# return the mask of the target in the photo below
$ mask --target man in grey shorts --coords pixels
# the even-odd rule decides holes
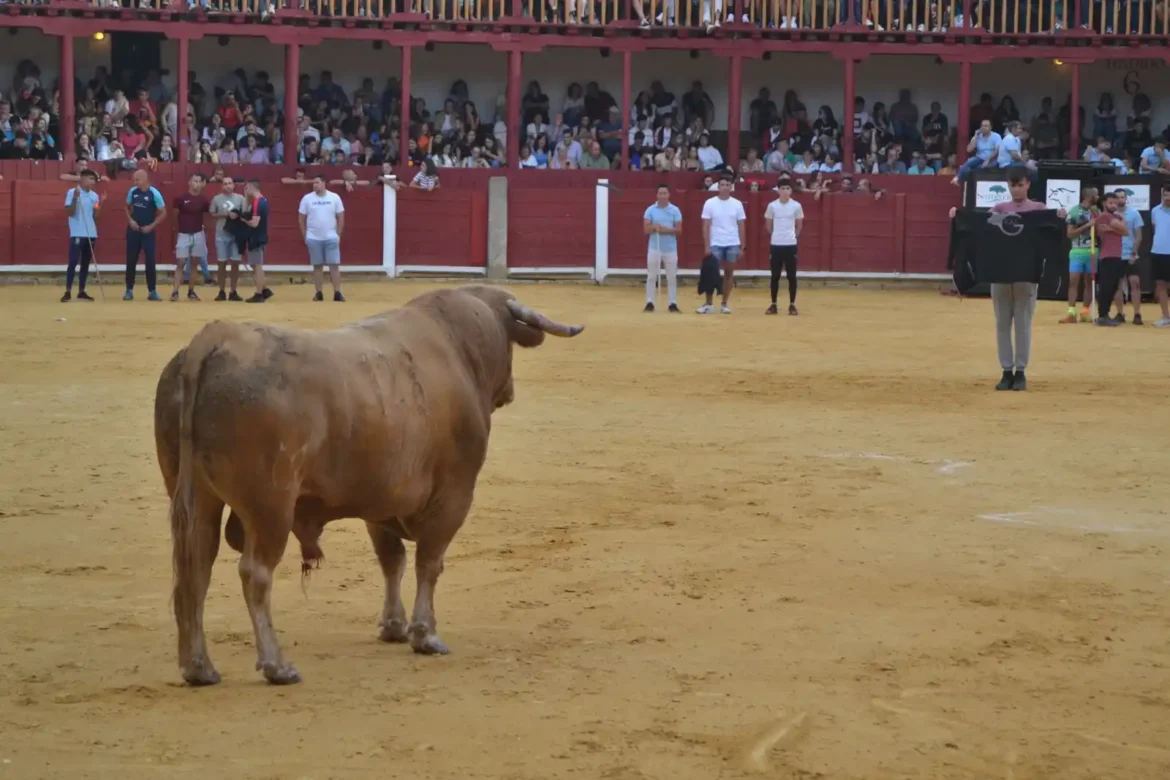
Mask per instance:
[[[315,289],[314,301],[323,301],[324,266],[329,266],[331,283],[334,291],[333,300],[339,302],[345,300],[340,290],[341,283],[340,266],[340,242],[344,227],[344,207],[339,196],[327,189],[324,176],[318,174],[313,181],[313,191],[303,197],[298,210],[298,217],[301,233],[305,240],[313,270]]]
[[[214,240],[218,270],[217,276],[220,289],[215,301],[243,301],[238,292],[238,284],[241,253],[236,237],[227,231],[226,226],[229,214],[234,212],[238,215],[244,208],[244,197],[235,192],[234,181],[230,176],[225,176],[222,181],[221,193],[215,196],[211,203],[211,213],[216,219]],[[230,295],[225,292],[229,263],[231,288]]]
[[[210,209],[210,202],[202,193],[204,186],[202,174],[195,173],[190,177],[188,192],[175,197],[171,203],[176,212],[177,236],[175,255],[176,263],[171,301],[178,301],[180,288],[184,274],[184,267],[188,272],[187,279],[189,300],[198,302],[199,298],[194,289],[195,260],[200,260],[201,264],[206,263],[207,248],[203,224],[204,216]]]

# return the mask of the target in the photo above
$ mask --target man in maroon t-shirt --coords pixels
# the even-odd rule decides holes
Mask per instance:
[[[174,198],[171,205],[176,211],[177,234],[175,274],[171,301],[177,301],[185,267],[188,274],[188,298],[193,301],[200,300],[194,289],[194,281],[196,273],[195,260],[199,260],[202,267],[206,269],[207,246],[204,231],[204,215],[210,212],[210,202],[202,193],[205,183],[201,174],[196,173],[190,177],[188,192]]]
[[[1122,237],[1129,235],[1129,229],[1124,219],[1116,214],[1118,203],[1115,193],[1107,192],[1102,199],[1103,211],[1095,218],[1095,232],[1100,241],[1100,260],[1098,266],[1098,278],[1099,288],[1097,300],[1098,316],[1094,323],[1101,326],[1114,326],[1119,323],[1109,318],[1109,312],[1120,283],[1128,274],[1128,261],[1122,257]]]

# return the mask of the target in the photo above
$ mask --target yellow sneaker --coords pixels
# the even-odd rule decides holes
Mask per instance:
[[[1081,309],[1079,316],[1080,322],[1088,323],[1094,321],[1090,311],[1088,307],[1086,307]]]
[[[1058,320],[1059,323],[1064,324],[1072,324],[1077,322],[1077,316],[1074,310],[1070,310],[1066,315]]]

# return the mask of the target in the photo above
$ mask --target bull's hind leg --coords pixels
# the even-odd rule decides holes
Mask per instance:
[[[379,623],[381,640],[388,642],[406,642],[408,626],[404,607],[401,597],[401,584],[406,568],[406,551],[402,540],[383,525],[367,522],[366,526],[385,578],[385,591],[384,604]]]
[[[271,594],[274,571],[282,557],[293,525],[294,509],[292,499],[284,506],[239,508],[245,528],[244,548],[239,564],[239,569],[244,595],[254,627],[258,659],[256,666],[271,684],[288,684],[300,682],[300,676],[293,666],[283,660],[271,616]]]
[[[420,516],[412,519],[410,527],[417,529],[416,567],[417,589],[409,635],[411,646],[417,654],[447,654],[449,650],[436,633],[437,623],[434,608],[434,593],[438,579],[444,568],[444,557],[447,548],[464,521],[470,506],[473,489],[469,487],[464,490],[451,490],[440,493]]]
[[[182,676],[187,683],[194,686],[213,685],[221,680],[208,655],[203,625],[204,606],[214,564],[219,548],[220,527],[224,503],[205,486],[197,483],[193,488],[195,492],[195,515],[193,519],[197,531],[193,548],[189,557],[177,555],[175,561],[175,584],[173,594],[173,604],[178,630],[178,653]]]

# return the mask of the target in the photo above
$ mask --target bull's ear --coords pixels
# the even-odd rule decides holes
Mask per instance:
[[[545,332],[530,326],[513,318],[510,312],[505,311],[505,316],[508,322],[507,328],[509,339],[514,343],[525,348],[532,348],[542,345],[545,339]]]

